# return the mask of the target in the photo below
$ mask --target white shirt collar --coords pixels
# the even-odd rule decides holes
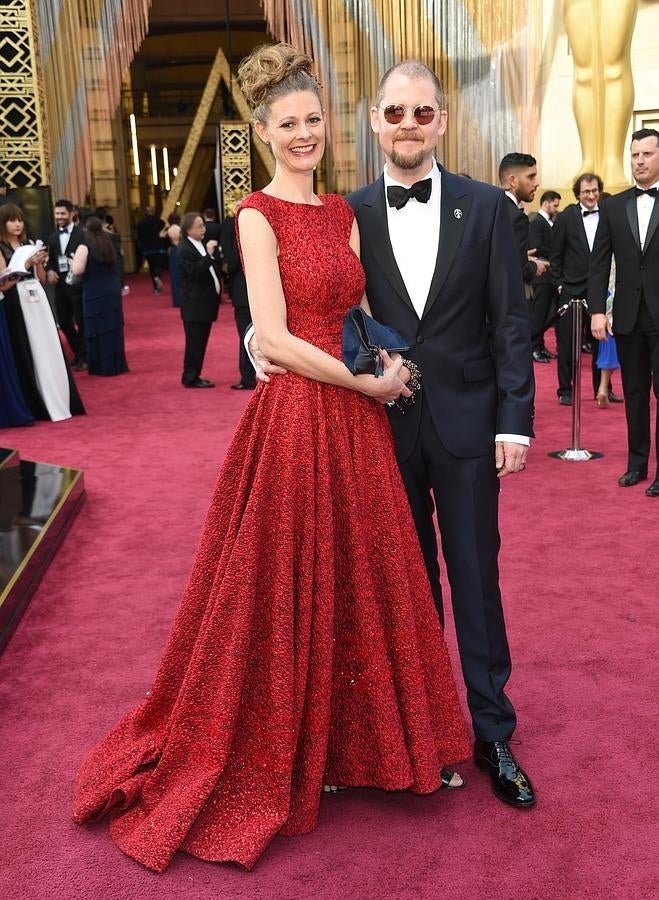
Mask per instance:
[[[580,208],[582,213],[585,211],[589,211],[584,205],[580,203]],[[599,214],[599,206],[597,205],[589,212],[598,212]]]
[[[198,251],[202,255],[207,255],[206,248],[202,242],[193,238],[188,235],[188,239]]]
[[[553,225],[553,220],[546,211],[541,208],[538,210],[538,214],[544,218],[550,225]]]
[[[518,208],[522,208],[518,200],[514,194],[514,193],[506,189],[505,194],[506,196],[513,201]]]
[[[636,187],[641,190],[646,190],[650,189],[655,188],[659,190],[659,180],[652,185],[648,186],[648,188],[643,188],[639,185],[635,183],[635,187]]]

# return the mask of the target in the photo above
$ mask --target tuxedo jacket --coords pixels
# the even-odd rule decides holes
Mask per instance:
[[[641,298],[643,297],[656,327],[659,327],[659,197],[655,200],[642,252],[641,249],[635,191],[631,189],[608,198],[600,210],[600,223],[593,248],[591,270],[588,282],[588,303],[591,313],[605,313],[611,256],[615,256],[616,272],[614,303],[614,331],[623,335],[631,333],[637,320]]]
[[[528,241],[529,248],[535,248],[537,257],[543,259],[550,260],[553,241],[553,227],[543,215],[538,214],[529,222]],[[534,279],[534,284],[552,284],[551,271],[548,268],[543,275]]]
[[[234,307],[245,308],[249,307],[247,287],[245,275],[242,267],[235,230],[235,216],[227,216],[222,222],[220,239],[223,260],[226,267],[228,292]]]
[[[529,283],[534,280],[536,272],[536,266],[528,257],[529,241],[529,219],[525,212],[509,197],[504,193],[504,200],[510,219],[524,282]]]
[[[591,254],[584,225],[584,219],[580,203],[574,203],[557,215],[553,228],[554,232],[550,259],[552,281],[570,296],[582,298],[586,298],[589,270],[591,263]],[[600,205],[599,224],[596,239],[601,225],[604,205]],[[606,282],[608,287],[609,274],[607,270]]]
[[[179,244],[177,259],[180,272],[181,288],[181,317],[184,321],[197,322],[214,322],[217,318],[220,300],[210,269],[214,269],[221,285],[220,255],[217,249],[212,256],[202,256],[188,238],[184,237]]]
[[[47,240],[47,244],[49,252],[49,256],[46,267],[49,270],[55,271],[59,276],[59,266],[58,262],[60,254],[60,248],[59,233],[56,229],[49,236]],[[65,251],[65,255],[71,260],[77,247],[85,243],[83,227],[75,225],[70,233],[68,242]],[[58,285],[63,284],[64,280],[62,276]]]
[[[534,387],[531,357],[529,314],[503,191],[450,173],[441,167],[440,239],[435,269],[422,318],[418,318],[396,263],[389,237],[383,177],[347,197],[355,212],[361,236],[361,258],[366,276],[366,292],[374,318],[396,329],[411,347],[405,354],[418,364],[422,373],[422,387],[436,429],[447,451],[458,458],[476,457],[491,452],[496,433],[531,434]],[[419,429],[420,401],[403,413],[394,408],[389,411],[399,459],[405,460],[413,450]]]

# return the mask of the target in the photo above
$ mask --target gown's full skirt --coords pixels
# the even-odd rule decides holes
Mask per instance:
[[[86,758],[76,782],[74,816],[79,823],[112,811],[112,837],[123,851],[150,868],[161,872],[179,849],[208,860],[235,861],[250,868],[276,833],[301,834],[315,827],[323,783],[429,793],[440,787],[440,768],[468,756],[469,749],[447,653],[396,461],[384,408],[358,394],[288,374],[259,387],[246,410],[220,473],[188,583],[154,684],[143,703],[125,717]]]

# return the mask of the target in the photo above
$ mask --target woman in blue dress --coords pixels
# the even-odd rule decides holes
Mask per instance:
[[[88,373],[97,375],[112,376],[128,371],[124,345],[124,326],[122,302],[122,289],[116,251],[99,218],[92,215],[85,223],[86,234],[85,243],[78,246],[72,261],[73,275],[82,279],[84,328],[87,351]]]

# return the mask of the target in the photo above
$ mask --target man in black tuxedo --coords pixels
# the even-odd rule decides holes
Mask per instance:
[[[625,397],[628,438],[628,469],[617,482],[623,487],[635,485],[647,477],[651,443],[650,426],[650,383],[659,399],[659,201],[657,197],[659,186],[659,130],[643,129],[633,132],[631,144],[631,164],[636,186],[608,199],[600,214],[600,224],[593,249],[588,289],[588,298],[593,336],[600,341],[611,331],[605,312],[611,255],[615,257],[616,275],[613,308],[613,330],[615,334]],[[659,413],[655,423],[655,453],[658,459],[655,479],[645,492],[649,496],[659,496]]]
[[[203,213],[204,224],[206,229],[205,239],[208,241],[212,240],[220,243],[222,226],[217,222],[215,211],[211,208],[206,208]]]
[[[47,240],[49,255],[47,265],[47,282],[55,287],[55,306],[58,323],[69,344],[73,357],[72,365],[77,370],[87,369],[82,304],[82,285],[67,283],[74,253],[78,246],[84,242],[84,232],[81,226],[74,224],[74,205],[67,199],[57,199],[54,211],[56,230],[50,234]]]
[[[539,362],[543,359],[547,361],[557,357],[546,348],[544,337],[550,316],[556,307],[557,292],[551,278],[551,274],[548,268],[535,279],[532,284],[533,294],[531,320],[532,348],[534,361]],[[542,193],[540,200],[540,207],[536,216],[530,221],[528,241],[530,246],[538,257],[545,260],[550,260],[554,222],[562,196],[557,191],[549,190]]]
[[[537,258],[535,254],[536,248],[531,246],[529,240],[529,219],[520,204],[533,202],[538,185],[537,163],[534,157],[528,154],[515,152],[505,155],[501,160],[498,173],[500,184],[504,191],[507,199],[506,208],[510,218],[523,277],[525,294],[531,309],[533,293],[532,284],[536,278],[544,274],[550,266],[548,260]],[[549,359],[543,354],[536,356],[534,352],[533,357],[536,362],[547,363]],[[535,250],[531,256],[530,249]]]
[[[568,303],[574,298],[586,299],[591,254],[599,227],[601,214],[600,195],[603,189],[602,179],[594,173],[584,173],[577,178],[573,186],[573,191],[577,202],[568,206],[556,217],[551,254],[551,277],[559,293],[561,304]],[[572,377],[572,356],[573,338],[572,313],[570,310],[557,321],[558,356],[558,400],[563,405],[572,405],[573,392]],[[592,367],[593,393],[597,394],[600,378],[596,363],[598,349],[595,340],[593,344]],[[608,399],[616,403],[620,399],[610,391]]]
[[[451,592],[459,649],[476,739],[475,763],[490,773],[495,795],[514,806],[529,807],[535,800],[532,784],[513,757],[508,743],[517,721],[505,688],[511,666],[498,580],[498,512],[499,478],[523,470],[532,429],[534,387],[530,345],[529,314],[503,191],[450,173],[436,163],[433,152],[447,125],[441,86],[433,72],[420,62],[406,61],[388,71],[381,81],[370,119],[387,161],[383,175],[374,183],[349,195],[361,233],[361,257],[367,277],[366,292],[374,318],[396,329],[411,346],[408,355],[423,373],[421,397],[405,414],[393,407],[389,411],[399,461],[439,613],[443,615],[433,511],[436,507]]]
[[[181,241],[178,248],[178,260],[181,282],[181,317],[183,321],[185,336],[185,346],[182,383],[185,388],[212,388],[214,383],[200,376],[212,325],[218,316],[220,297],[221,260],[217,241],[204,242],[206,227],[200,213],[190,212],[183,216],[181,223]]]

